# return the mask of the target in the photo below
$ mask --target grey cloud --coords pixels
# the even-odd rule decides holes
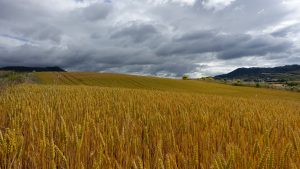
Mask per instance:
[[[248,56],[263,56],[269,53],[273,53],[275,54],[279,52],[286,52],[291,48],[292,44],[293,43],[288,40],[278,38],[274,38],[269,36],[265,36],[261,37],[252,37],[250,40],[246,41],[241,41],[240,43],[236,43],[236,46],[233,48],[228,48],[218,54],[218,58],[223,59],[230,59]]]
[[[153,38],[158,32],[154,26],[150,24],[136,23],[130,23],[130,24],[125,26],[125,27],[120,30],[116,32],[111,35],[111,38],[130,38],[134,43],[138,43],[143,42],[150,38]]]
[[[156,65],[150,68],[150,73],[152,74],[159,75],[161,73],[174,73],[174,74],[176,77],[181,76],[186,73],[195,71],[198,66],[194,63],[186,62],[188,63],[169,62],[171,63],[165,63],[158,65]]]
[[[85,18],[90,21],[95,21],[103,19],[107,17],[111,11],[112,10],[112,6],[108,3],[95,3],[87,7],[82,10],[82,13]]]
[[[217,35],[217,32],[212,30],[203,30],[199,31],[189,32],[177,38],[174,39],[177,41],[192,41],[201,39],[206,40],[208,40],[212,38]]]
[[[0,50],[1,61],[0,64],[2,66],[15,66],[13,65],[22,66],[44,66],[51,65],[49,66],[56,65],[60,65],[61,58],[57,58],[57,57],[53,55],[53,49],[44,49],[39,47],[35,47],[31,45],[24,45],[14,49],[13,51],[9,50]]]
[[[300,23],[297,24],[294,24],[287,27],[285,27],[275,31],[276,32],[272,32],[271,35],[277,37],[286,37],[288,34],[293,33],[291,34],[300,32]]]
[[[46,23],[37,23],[37,24],[26,27],[17,27],[11,30],[16,34],[19,36],[28,38],[39,41],[52,41],[56,43],[59,43],[61,40],[61,36],[63,35],[61,30],[54,26],[50,25]]]
[[[12,22],[21,21],[25,19],[31,19],[31,21],[37,19],[35,18],[43,17],[47,14],[46,13],[36,5],[30,2],[22,3],[21,1],[11,0],[1,0],[0,3],[0,20],[5,20],[9,22]]]
[[[25,3],[15,0],[0,0],[0,25],[1,23],[0,33],[9,35],[13,37],[20,39],[25,39],[29,41],[52,41],[56,43],[60,43],[62,32],[54,22],[52,17],[56,15],[36,4],[32,0]]]
[[[196,31],[196,32],[185,34],[169,43],[162,46],[157,50],[157,54],[160,55],[172,55],[193,54],[211,52],[220,52],[227,49],[228,48],[233,48],[238,44],[241,42],[249,40],[251,38],[250,36],[245,34],[229,35],[224,35],[214,31]]]
[[[299,38],[299,22],[271,33],[262,32],[267,28],[275,27],[287,21],[295,20],[300,16],[300,12],[283,6],[280,0],[236,0],[225,8],[218,10],[212,10],[204,7],[200,0],[192,6],[182,5],[178,3],[169,3],[155,4],[137,0],[110,1],[106,0],[80,0],[68,1],[50,0],[57,3],[50,7],[45,5],[45,1],[32,0],[22,4],[19,0],[0,0],[0,66],[13,65],[31,65],[50,66],[57,65],[74,71],[110,71],[126,73],[145,74],[164,76],[180,76],[187,73],[199,73],[209,75],[240,66],[258,66],[268,61],[275,65],[281,63],[285,64],[299,62],[300,45]],[[216,65],[203,68],[201,65]],[[56,9],[60,3],[63,8]],[[263,8],[264,12],[258,14]],[[251,62],[255,59],[255,64]],[[15,41],[19,42],[12,45]]]
[[[12,39],[26,43],[28,42],[31,43],[35,43],[27,39],[21,37],[13,36],[6,34],[0,34],[0,38],[1,37]]]
[[[171,55],[175,55],[198,54],[209,52],[216,52],[219,59],[231,59],[249,56],[263,56],[269,53],[285,52],[291,48],[292,42],[288,40],[280,38],[275,38],[268,35],[258,37],[247,34],[224,34],[213,31],[197,31],[197,32],[185,34],[171,42],[161,47],[157,50],[157,54],[165,56]]]
[[[140,65],[123,65],[119,67],[108,68],[105,70],[116,72],[130,73],[137,74],[143,74],[160,76],[173,77],[177,77],[181,76],[186,73],[196,71],[199,66],[193,63],[174,63],[171,62],[167,63],[154,64]]]

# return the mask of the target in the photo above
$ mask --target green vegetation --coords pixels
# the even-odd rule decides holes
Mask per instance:
[[[287,85],[292,87],[296,86],[300,86],[300,84],[296,82],[288,82]]]
[[[182,78],[182,80],[188,80],[189,78],[189,76],[187,75],[183,75]]]
[[[11,71],[0,71],[0,90],[9,86],[10,86],[27,82],[28,83],[30,83],[34,81],[34,77],[29,73],[19,73]]]

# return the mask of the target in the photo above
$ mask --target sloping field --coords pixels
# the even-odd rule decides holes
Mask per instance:
[[[81,86],[23,85],[6,90],[0,99],[0,126],[2,127],[0,141],[0,168],[21,168],[76,168],[80,166],[86,168],[187,168],[215,168],[228,166],[232,168],[275,168],[283,168],[287,169],[300,164],[299,157],[299,151],[300,105],[298,101],[275,99],[245,98],[174,92],[163,92],[159,91]]]
[[[109,74],[83,73],[37,73],[41,84],[32,85],[26,84],[20,85],[6,89],[1,95],[0,100],[0,168],[52,168],[80,169],[84,168],[107,169],[229,169],[287,169],[300,168],[300,108],[299,93],[243,87],[237,87],[197,81],[188,81]]]
[[[147,89],[165,91],[187,92],[192,93],[210,94],[219,95],[231,96],[244,97],[261,98],[265,98],[269,99],[270,97],[286,99],[300,99],[300,94],[291,92],[274,90],[264,89],[258,89],[251,87],[242,87],[219,84],[210,82],[191,80],[180,80],[164,78],[150,77],[138,76],[119,74],[100,73],[74,72],[75,73],[69,72],[45,72],[43,73],[35,73],[39,80],[40,84],[61,85],[86,85],[90,86],[111,87],[123,88],[140,89]]]

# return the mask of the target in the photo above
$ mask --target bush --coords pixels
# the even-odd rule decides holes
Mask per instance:
[[[298,86],[298,83],[294,82],[291,82],[287,83],[287,85],[293,87],[294,86]]]

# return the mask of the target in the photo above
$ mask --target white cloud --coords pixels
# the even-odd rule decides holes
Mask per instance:
[[[20,46],[24,44],[24,42],[18,40],[5,37],[1,36],[0,37],[0,47],[13,47]]]
[[[202,1],[203,6],[207,9],[219,10],[223,9],[233,3],[236,0],[206,0]]]
[[[189,5],[194,5],[196,1],[197,0],[172,0],[175,2]]]
[[[29,2],[30,3],[35,4],[41,8],[61,11],[72,10],[76,8],[86,6],[86,4],[85,2],[79,3],[73,0],[49,0],[45,1],[37,0],[28,0]],[[51,4],[51,8],[49,8],[49,4]]]
[[[263,9],[259,11],[258,10],[257,14],[260,15],[265,13],[265,9]]]
[[[298,0],[283,0],[282,3],[284,5],[285,5],[290,8],[298,8],[299,10],[300,5],[300,1]]]
[[[268,27],[261,32],[265,34],[270,34],[275,32],[289,27],[298,24],[296,23],[300,23],[298,20],[289,20],[281,22],[276,25],[271,25],[273,26]]]
[[[148,0],[149,3],[153,3],[157,5],[160,5],[168,3],[176,3],[182,5],[187,5],[191,6],[195,4],[196,0]]]

